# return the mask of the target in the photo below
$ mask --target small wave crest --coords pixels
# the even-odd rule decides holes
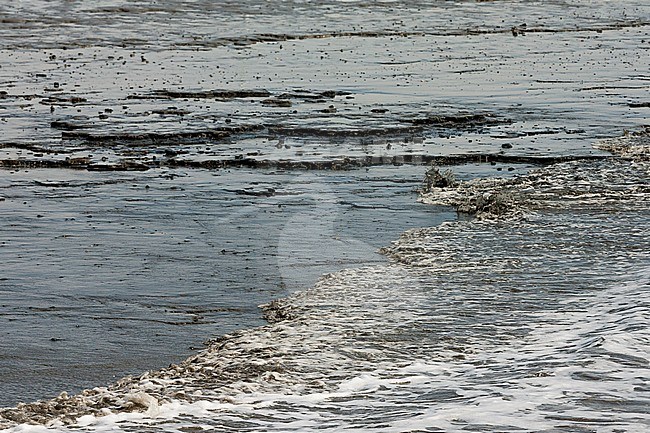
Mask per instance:
[[[520,218],[536,209],[590,207],[603,208],[613,206],[621,210],[627,207],[634,209],[639,205],[647,207],[650,199],[648,180],[650,176],[650,129],[646,128],[636,133],[626,133],[623,137],[601,141],[595,144],[596,148],[614,153],[612,158],[595,161],[575,160],[538,169],[526,175],[510,179],[496,178],[478,179],[460,183],[454,181],[453,173],[440,173],[435,166],[427,174],[427,183],[422,199],[425,203],[454,206],[459,212],[473,214],[480,218]]]

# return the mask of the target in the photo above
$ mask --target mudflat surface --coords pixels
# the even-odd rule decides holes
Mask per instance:
[[[81,4],[28,2],[26,7],[2,6],[3,27],[0,33],[0,122],[2,129],[0,161],[3,166],[69,166],[95,169],[191,166],[217,167],[233,165],[280,166],[348,160],[377,163],[385,158],[418,162],[427,157],[454,154],[558,155],[591,153],[593,137],[615,135],[642,122],[647,113],[649,77],[647,67],[647,15],[643,2],[627,2],[624,8],[600,1],[593,11],[579,3],[561,1],[532,4],[503,2],[414,4],[409,6],[327,2],[295,7],[237,2],[223,8],[204,2],[150,6],[95,2]]]

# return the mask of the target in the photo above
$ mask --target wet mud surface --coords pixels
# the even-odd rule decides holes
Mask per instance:
[[[236,166],[241,159],[266,167],[307,164],[307,168],[326,167],[347,157],[365,166],[364,158],[389,158],[429,162],[431,158],[453,154],[503,155],[507,157],[591,154],[593,137],[614,136],[637,125],[646,115],[650,80],[644,59],[650,45],[644,8],[631,2],[623,11],[603,3],[592,14],[559,1],[539,9],[517,3],[508,16],[499,2],[459,4],[452,8],[439,4],[402,7],[391,4],[374,8],[353,3],[346,6],[362,17],[357,25],[327,1],[306,9],[239,4],[220,9],[208,4],[107,8],[96,5],[59,5],[68,17],[59,23],[35,2],[30,9],[4,6],[5,24],[0,35],[0,126],[0,164],[5,167],[62,167],[122,170],[184,165],[210,167]],[[125,38],[122,27],[131,22],[136,11],[148,18],[139,28],[141,38]],[[298,20],[284,20],[287,33],[272,35],[258,31],[287,13]],[[42,31],[73,22],[76,30],[45,37],[25,37],[31,31]],[[220,32],[233,35],[217,40],[207,35],[207,18],[222,25]],[[89,40],[78,34],[97,20],[102,23]],[[156,22],[183,15],[184,19],[166,24],[164,35],[156,31]],[[241,23],[251,7],[256,10],[254,22]],[[316,17],[334,29],[324,33],[316,25]],[[192,32],[180,25],[192,19]],[[350,32],[343,28],[372,27]],[[547,9],[565,11],[555,15]],[[233,8],[242,8],[233,18]]]
[[[30,2],[0,4],[0,330],[0,406],[90,387],[183,359],[209,337],[264,323],[258,304],[310,286],[323,273],[385,260],[376,252],[408,228],[432,226],[458,217],[452,207],[428,207],[414,202],[429,165],[455,166],[460,177],[509,176],[537,166],[576,160],[608,160],[610,151],[592,147],[595,141],[647,124],[650,81],[647,60],[650,47],[650,12],[645,2],[548,2],[419,2],[378,4],[324,1],[301,5],[278,2],[168,2],[156,5],[121,2]]]

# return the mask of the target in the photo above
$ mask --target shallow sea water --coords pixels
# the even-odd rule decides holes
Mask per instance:
[[[0,327],[0,406],[69,394],[0,412],[0,425],[13,431],[68,430],[99,431],[453,431],[644,432],[650,424],[648,390],[649,180],[647,132],[633,135],[647,123],[650,82],[650,7],[644,2],[523,1],[395,2],[320,1],[290,2],[110,2],[22,2],[0,5]],[[418,195],[430,161],[449,166],[459,180],[497,177],[515,180],[486,180]],[[472,197],[499,197],[513,205],[513,214],[472,218],[455,212],[453,206]],[[620,142],[642,152],[622,159],[594,145],[633,130]]]
[[[214,335],[264,323],[258,305],[296,290],[308,288],[325,272],[384,260],[376,251],[405,230],[455,218],[453,213],[418,204],[413,189],[421,183],[421,170],[375,167],[370,171],[337,173],[283,173],[240,169],[227,172],[190,171],[92,174],[45,169],[11,174],[0,188],[4,197],[0,249],[3,256],[2,295],[2,379],[4,404],[97,386],[125,375],[179,361]],[[270,190],[276,191],[270,196],[252,194]]]

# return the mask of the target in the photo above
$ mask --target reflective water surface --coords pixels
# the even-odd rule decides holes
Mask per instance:
[[[0,426],[22,431],[32,422],[54,429],[114,430],[352,431],[646,431],[648,424],[648,202],[647,128],[650,79],[648,64],[650,9],[646,2],[554,1],[361,2],[357,1],[123,2],[23,1],[0,6],[0,406],[62,396],[0,412]],[[431,163],[451,168],[460,185],[423,190],[425,173]],[[480,210],[475,217],[456,213],[455,208]]]

